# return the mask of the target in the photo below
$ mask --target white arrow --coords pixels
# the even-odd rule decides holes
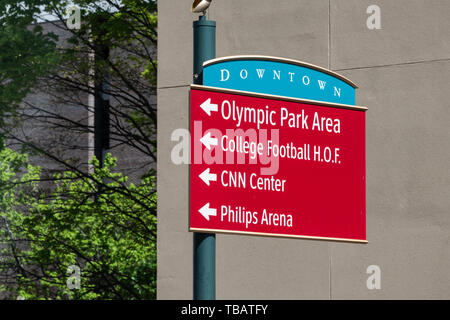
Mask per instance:
[[[209,132],[199,140],[203,143],[208,150],[211,150],[211,145],[216,146],[218,145],[218,139],[216,138],[212,138],[210,132]]]
[[[210,168],[207,168],[206,170],[202,172],[199,176],[208,186],[210,185],[210,181],[217,181],[217,175],[215,174],[210,173]]]
[[[211,98],[209,98],[200,105],[201,108],[210,116],[211,116],[211,111],[218,111],[218,105],[216,104],[212,104],[211,102]]]
[[[217,210],[209,207],[210,203],[208,203],[205,205],[200,209],[199,210],[200,214],[202,214],[205,219],[209,221],[210,220],[210,216],[216,216],[217,214]]]

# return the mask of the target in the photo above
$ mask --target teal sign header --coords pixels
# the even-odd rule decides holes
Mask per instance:
[[[206,61],[203,65],[203,85],[208,86],[252,92],[311,100],[323,101],[340,104],[355,105],[355,93],[356,85],[344,77],[326,69],[299,61],[263,56],[232,56]]]

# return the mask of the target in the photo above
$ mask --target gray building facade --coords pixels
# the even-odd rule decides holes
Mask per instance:
[[[213,1],[207,17],[217,22],[217,57],[248,54],[282,57],[308,62],[334,71],[350,79],[358,85],[356,104],[369,107],[366,114],[367,244],[359,244],[227,235],[216,235],[216,277],[217,299],[450,299],[450,154],[450,104],[448,97],[450,86],[450,0],[400,0],[288,0],[275,2],[267,0]],[[158,137],[158,299],[193,299],[193,236],[188,230],[188,165],[175,165],[171,160],[171,152],[176,142],[170,140],[173,130],[189,127],[189,86],[192,82],[192,22],[198,16],[190,13],[191,1],[159,0],[158,5],[159,14]],[[380,288],[369,287],[374,266],[379,267]],[[373,4],[379,8],[380,28],[371,28]]]

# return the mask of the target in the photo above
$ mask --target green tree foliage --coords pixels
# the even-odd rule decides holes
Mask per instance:
[[[97,160],[93,160],[94,173],[90,176],[68,171],[56,176],[56,188],[50,195],[38,194],[39,169],[27,164],[27,157],[6,148],[0,152],[0,190],[3,194],[0,203],[2,225],[0,236],[9,245],[2,249],[2,263],[0,267],[4,291],[11,297],[19,296],[28,299],[154,299],[156,284],[156,196],[153,177],[144,177],[140,184],[127,183],[127,177],[111,171],[115,166],[115,159],[108,155],[101,169]],[[79,288],[74,288],[69,285],[74,275],[67,269],[71,266],[77,266],[81,272]]]
[[[17,273],[16,271],[21,268],[20,257],[20,253],[21,248],[24,244],[20,235],[20,229],[23,224],[25,207],[36,204],[37,200],[33,195],[37,190],[37,181],[40,173],[38,168],[32,166],[27,164],[28,160],[26,155],[20,154],[6,147],[0,142],[0,251],[0,292],[9,292],[16,284],[15,278]]]
[[[144,0],[58,1],[54,0],[0,0],[0,141],[3,136],[8,143],[21,146],[59,167],[60,173],[50,175],[37,167],[29,166],[27,156],[4,147],[0,149],[0,251],[0,292],[11,298],[42,299],[154,299],[156,287],[156,193],[154,171],[150,170],[134,184],[116,169],[116,159],[108,155],[102,167],[94,158],[91,170],[74,164],[69,156],[65,156],[63,148],[76,151],[77,145],[65,145],[66,141],[95,131],[92,124],[87,121],[88,95],[101,95],[105,93],[99,79],[106,80],[111,103],[109,107],[111,150],[113,154],[116,146],[131,148],[149,162],[147,168],[156,162],[156,103],[153,98],[156,92],[156,68],[157,23],[156,0]],[[65,22],[67,18],[66,11],[69,5],[77,5],[81,10],[81,29],[69,29]],[[70,266],[80,267],[80,289],[70,289],[67,284],[73,277]],[[38,124],[44,126],[48,132],[45,139],[27,132],[27,128],[35,129]],[[30,93],[46,93],[53,101],[29,99]],[[102,57],[100,47],[107,47],[110,53]],[[80,146],[81,154],[86,155],[86,146]],[[50,23],[55,33],[45,31]],[[72,117],[72,113],[84,115],[78,118]],[[90,59],[93,54],[102,59]],[[69,37],[62,40],[61,33]],[[56,19],[46,20],[49,15]]]

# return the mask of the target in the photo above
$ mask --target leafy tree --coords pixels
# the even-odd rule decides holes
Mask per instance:
[[[154,172],[156,158],[156,55],[157,33],[156,1],[150,0],[57,1],[53,0],[0,0],[0,138],[4,136],[9,146],[19,147],[59,166],[59,173],[54,174],[28,164],[27,156],[6,148],[1,148],[0,166],[0,248],[3,252],[0,267],[0,290],[14,298],[18,296],[37,299],[155,299],[156,277],[156,194]],[[129,182],[126,174],[118,172],[115,158],[108,156],[101,165],[95,158],[91,161],[91,169],[80,165],[73,156],[85,155],[86,147],[77,139],[95,131],[88,118],[92,110],[87,98],[89,94],[96,97],[109,94],[110,136],[112,153],[119,147],[139,154],[146,160],[147,173],[138,180]],[[82,25],[79,30],[69,29],[64,22],[66,9],[70,3],[80,7],[82,14]],[[67,268],[73,264],[81,269],[81,289],[69,290],[66,282],[68,278]],[[32,130],[40,126],[48,133],[44,140]],[[49,99],[33,99],[33,93],[45,93]],[[47,32],[45,25],[52,25],[55,32]],[[48,19],[49,14],[57,19]]]
[[[0,248],[1,252],[0,259],[0,291],[8,291],[10,287],[17,285],[13,278],[16,276],[16,270],[22,267],[19,257],[19,252],[24,244],[17,231],[22,224],[24,217],[21,213],[24,207],[31,205],[37,201],[33,196],[37,186],[36,183],[40,174],[39,169],[27,164],[28,160],[26,155],[20,154],[8,148],[5,148],[3,143],[0,143]],[[19,177],[22,173],[22,178]]]
[[[150,177],[144,177],[139,186],[131,183],[124,189],[128,177],[110,171],[115,165],[115,159],[109,155],[105,159],[104,167],[100,167],[97,160],[93,159],[94,174],[87,176],[68,171],[56,177],[56,187],[50,196],[42,194],[38,197],[39,168],[26,164],[26,156],[18,154],[10,149],[4,149],[0,154],[1,168],[0,172],[1,182],[0,186],[3,196],[0,204],[3,227],[0,235],[9,244],[2,252],[3,262],[0,266],[0,273],[3,277],[3,290],[12,297],[19,295],[26,299],[154,299],[156,295],[156,218],[154,213],[156,209],[156,194],[154,190],[154,180]],[[68,271],[69,266],[77,266],[81,271],[79,288],[73,288],[66,283],[73,277]],[[20,179],[17,177],[20,171],[25,172]]]
[[[7,13],[0,16],[0,24],[15,29],[10,32],[12,40],[4,37],[9,46],[19,48],[21,43],[36,42],[36,47],[29,47],[30,54],[36,62],[36,72],[29,72],[29,62],[10,66],[16,73],[10,72],[3,76],[5,82],[17,84],[8,91],[3,89],[4,103],[0,99],[0,109],[7,109],[9,113],[3,120],[7,122],[0,130],[9,140],[28,146],[30,150],[48,153],[56,157],[52,160],[64,166],[67,160],[74,160],[72,150],[86,150],[78,139],[67,139],[69,129],[73,136],[94,133],[94,126],[87,119],[92,109],[88,102],[87,96],[109,95],[110,134],[111,148],[125,147],[147,159],[150,167],[156,160],[156,79],[157,63],[156,59],[157,27],[156,0],[55,1],[51,0],[26,0],[22,1],[0,0],[0,12]],[[66,24],[66,11],[70,3],[78,6],[82,12],[80,29],[70,29]],[[52,128],[54,132],[44,141],[34,134],[36,127]],[[0,48],[0,60],[9,63],[13,55],[7,46]],[[52,100],[44,102],[31,96],[23,97],[30,92],[45,94]],[[21,123],[21,128],[33,127],[34,133],[9,130]],[[21,107],[12,106],[7,102],[13,99],[22,101]],[[22,34],[28,39],[19,42],[15,37]],[[52,26],[54,32],[44,31],[45,26]],[[28,73],[29,81],[21,78]],[[105,48],[110,53],[104,54]],[[43,42],[48,45],[39,45]]]

